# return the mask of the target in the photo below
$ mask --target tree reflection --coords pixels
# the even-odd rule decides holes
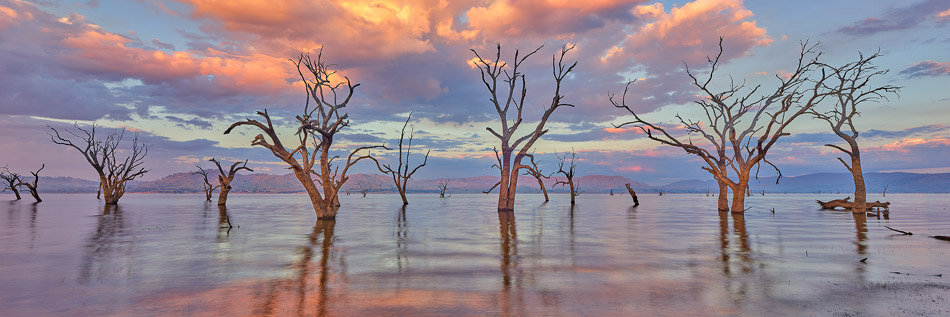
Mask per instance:
[[[233,227],[231,223],[230,218],[225,205],[217,205],[219,212],[218,227],[219,229],[217,238],[218,242],[222,242],[226,241],[229,236],[230,232]]]
[[[862,258],[866,258],[868,253],[867,236],[868,229],[867,228],[867,217],[865,213],[861,212],[852,214],[854,220],[856,236],[855,245],[857,254]],[[865,269],[865,264],[857,261],[856,271],[859,273],[864,273]]]
[[[396,255],[398,271],[402,277],[403,268],[408,268],[409,264],[408,249],[408,227],[406,215],[406,205],[402,205],[397,213],[395,236],[396,244]]]
[[[307,245],[298,247],[299,259],[291,265],[295,273],[293,278],[272,280],[269,284],[264,299],[256,313],[260,315],[288,315],[285,311],[277,312],[277,306],[282,302],[290,302],[289,297],[295,297],[296,307],[292,308],[298,316],[309,315],[326,316],[328,311],[330,268],[331,259],[335,253],[333,249],[335,220],[321,220],[316,221],[312,231],[307,237]],[[317,267],[313,267],[313,260],[318,253],[315,249],[319,242],[321,248],[319,252],[319,262]],[[318,275],[315,286],[311,286],[311,275],[316,271]],[[316,299],[310,299],[315,288],[316,294]]]
[[[519,265],[520,261],[517,245],[518,241],[514,211],[498,211],[501,248],[500,249],[501,257],[500,267],[502,275],[502,287],[500,304],[503,315],[524,315],[511,312],[514,307],[517,311],[524,312],[522,287],[523,289],[523,284],[522,273]],[[514,297],[514,303],[511,301]]]
[[[125,235],[125,221],[121,207],[118,205],[113,205],[105,204],[103,208],[102,214],[97,216],[97,223],[95,231],[90,237],[85,246],[85,251],[81,265],[78,279],[80,284],[85,284],[95,277],[97,279],[112,277],[122,274],[132,274],[132,268],[124,266],[112,267],[107,267],[105,264],[111,259],[110,255],[117,246],[126,243],[130,249],[133,244],[129,241],[123,241],[122,239]]]
[[[722,270],[725,277],[726,288],[732,298],[734,304],[739,305],[746,300],[749,295],[750,283],[760,282],[767,282],[768,278],[764,276],[760,279],[751,280],[747,277],[755,272],[756,264],[753,257],[746,228],[745,215],[741,213],[731,213],[733,220],[733,234],[729,235],[729,229],[728,217],[731,212],[719,212],[720,226],[720,241]],[[735,275],[734,269],[738,269],[739,274]]]

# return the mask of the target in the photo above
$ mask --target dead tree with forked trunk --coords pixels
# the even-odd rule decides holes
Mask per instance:
[[[568,158],[566,153],[562,156],[555,153],[559,162],[559,170],[556,172],[563,175],[567,179],[563,181],[559,180],[555,182],[554,186],[560,185],[569,187],[571,204],[575,205],[575,199],[580,193],[574,181],[574,178],[577,166],[576,161],[576,152],[572,149],[570,158]]]
[[[635,119],[617,126],[636,125],[646,133],[649,138],[662,144],[680,148],[691,154],[698,156],[707,164],[701,168],[713,175],[720,187],[718,210],[723,211],[744,212],[745,195],[753,169],[764,163],[773,167],[778,173],[777,182],[781,177],[781,171],[767,159],[767,153],[781,137],[791,135],[785,130],[795,119],[808,112],[815,105],[821,102],[828,94],[820,89],[829,76],[823,72],[812,77],[819,65],[818,59],[822,54],[814,50],[816,46],[803,41],[794,69],[784,76],[776,75],[779,84],[773,91],[759,94],[761,85],[750,87],[730,81],[726,89],[719,92],[713,92],[710,84],[716,77],[723,51],[722,42],[720,38],[718,55],[714,59],[707,58],[711,70],[706,78],[700,79],[686,66],[687,75],[691,78],[693,86],[700,90],[704,98],[695,102],[706,114],[705,120],[696,121],[676,116],[689,135],[697,135],[708,144],[702,146],[693,143],[692,138],[682,139],[671,135],[667,129],[643,119],[626,104],[626,94],[632,82],[628,84],[620,103],[610,98],[613,106],[627,110]],[[733,200],[730,208],[726,196],[727,188],[732,190]],[[730,170],[736,174],[735,181],[729,177]]]
[[[203,190],[206,197],[206,201],[210,202],[212,197],[213,191],[220,186],[215,186],[210,183],[208,176],[208,171],[204,170],[200,165],[195,165],[199,170],[192,173],[204,176],[203,177]]]
[[[76,131],[66,129],[65,131],[74,137],[79,139],[79,145],[61,135],[59,131],[52,127],[48,126],[52,131],[51,138],[53,143],[74,148],[81,153],[90,165],[94,168],[98,175],[106,205],[116,205],[118,201],[126,192],[126,183],[147,173],[149,171],[141,167],[147,154],[149,146],[138,143],[138,133],[134,134],[130,155],[123,159],[117,157],[118,149],[126,130],[115,129],[103,138],[98,138],[95,123],[88,129],[81,128],[78,124],[74,124]]]
[[[359,84],[354,84],[345,75],[342,82],[333,83],[330,78],[337,73],[329,68],[333,65],[322,62],[322,49],[316,60],[312,59],[309,54],[301,54],[297,60],[291,60],[296,67],[307,94],[306,102],[302,114],[296,116],[297,123],[296,142],[291,148],[286,147],[276,132],[267,111],[257,112],[266,122],[249,119],[233,123],[224,133],[229,134],[234,128],[244,125],[255,127],[265,133],[256,135],[251,144],[269,149],[278,158],[287,163],[297,179],[304,187],[307,192],[318,219],[335,219],[339,204],[338,192],[348,179],[347,170],[362,159],[376,160],[370,154],[360,155],[358,154],[374,148],[388,149],[384,146],[363,146],[351,151],[342,164],[343,169],[333,165],[333,161],[340,157],[330,155],[337,133],[349,125],[348,115],[345,111]],[[313,170],[316,164],[319,170]]]
[[[441,179],[437,185],[440,191],[440,198],[446,198],[445,194],[449,183],[449,179]]]
[[[42,200],[39,195],[37,189],[39,177],[39,172],[45,168],[45,164],[42,164],[41,168],[34,172],[30,172],[33,176],[32,183],[24,181],[19,182],[17,186],[22,186],[27,187],[30,193],[34,198],[36,202],[41,202]]]
[[[0,170],[0,178],[5,182],[4,187],[2,191],[10,190],[14,193],[16,200],[22,199],[19,191],[18,186],[22,181],[20,175],[11,171],[6,167],[2,167]]]
[[[541,168],[537,164],[534,158],[534,153],[528,156],[530,160],[530,166],[524,166],[525,172],[523,175],[530,176],[534,177],[537,181],[540,189],[543,194],[545,203],[549,201],[548,193],[542,179],[545,178],[550,178],[553,173],[545,175],[541,172]],[[611,190],[611,195],[613,194]]]
[[[414,173],[420,168],[426,165],[429,151],[426,152],[423,163],[411,169],[409,161],[412,147],[412,142],[414,135],[414,128],[411,129],[404,153],[405,130],[411,118],[411,113],[410,113],[401,131],[400,139],[398,145],[398,164],[394,170],[389,164],[379,165],[377,160],[377,168],[383,173],[391,176],[404,205],[408,205],[406,194],[408,183]]]
[[[822,70],[831,74],[832,79],[824,84],[824,89],[835,93],[830,98],[833,102],[833,108],[823,112],[814,107],[810,112],[814,117],[828,123],[832,131],[848,144],[844,147],[832,144],[824,145],[838,150],[848,155],[850,159],[850,165],[841,158],[837,158],[852,175],[855,189],[853,207],[848,209],[858,212],[865,212],[867,203],[867,196],[861,161],[860,150],[857,140],[859,133],[855,126],[854,119],[861,114],[858,109],[860,104],[867,102],[876,102],[882,100],[887,100],[887,95],[892,93],[896,94],[901,88],[889,85],[879,86],[871,86],[870,82],[875,77],[888,73],[887,69],[879,69],[872,61],[882,55],[878,53],[866,57],[859,53],[859,60],[836,67],[821,63]]]
[[[236,175],[237,172],[243,169],[252,172],[254,171],[246,166],[247,160],[244,161],[242,165],[238,166],[243,162],[234,162],[230,167],[226,174],[224,170],[219,162],[215,158],[211,158],[209,161],[214,162],[219,171],[218,180],[220,191],[219,189],[218,205],[226,205],[228,195],[232,188],[231,183]]]
[[[485,60],[472,48],[476,62],[481,74],[481,79],[490,94],[490,100],[499,117],[501,126],[498,131],[489,127],[485,129],[500,140],[501,148],[494,148],[500,172],[498,211],[513,211],[518,179],[521,169],[528,166],[521,163],[537,140],[549,131],[543,128],[556,109],[564,106],[573,107],[572,104],[564,103],[561,88],[563,80],[568,76],[577,64],[576,62],[569,65],[564,65],[564,57],[575,45],[562,47],[559,54],[552,55],[552,63],[554,82],[553,96],[550,103],[544,111],[534,130],[520,137],[514,135],[522,122],[522,115],[526,101],[527,89],[525,85],[525,74],[521,73],[520,67],[526,59],[539,51],[544,45],[523,56],[516,49],[511,65],[501,60],[501,48],[499,43],[497,47],[495,60]]]

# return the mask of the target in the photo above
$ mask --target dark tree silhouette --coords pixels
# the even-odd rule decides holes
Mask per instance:
[[[559,170],[556,172],[562,174],[565,178],[565,180],[558,180],[553,186],[561,185],[569,187],[571,204],[575,204],[575,199],[580,193],[579,188],[577,188],[574,179],[577,166],[576,161],[576,152],[572,149],[570,158],[568,158],[567,153],[560,155],[555,153],[558,159],[559,165]]]
[[[634,120],[616,126],[635,125],[644,131],[650,139],[666,145],[680,148],[690,154],[699,156],[707,165],[701,168],[713,175],[720,186],[719,211],[744,212],[744,195],[754,168],[758,171],[759,164],[765,163],[773,167],[778,173],[777,182],[781,177],[781,171],[767,159],[767,153],[781,137],[791,135],[785,130],[795,119],[807,113],[828,95],[820,89],[829,76],[823,73],[814,74],[821,53],[815,51],[816,46],[804,41],[801,45],[797,60],[792,71],[785,76],[776,75],[779,84],[773,91],[759,94],[761,86],[748,87],[743,83],[738,84],[730,80],[725,91],[713,92],[710,85],[716,77],[723,51],[721,37],[718,56],[707,59],[711,70],[706,78],[700,79],[686,66],[686,71],[694,86],[700,91],[704,98],[695,102],[706,114],[705,120],[696,121],[675,116],[689,135],[696,135],[708,145],[695,145],[692,139],[673,136],[668,129],[645,120],[626,104],[626,96],[632,82],[628,83],[620,103],[611,94],[610,101],[615,107],[622,108],[634,116]],[[733,191],[733,201],[730,209],[726,195],[726,186]],[[730,170],[736,174],[735,181],[729,177]]]
[[[195,174],[202,175],[203,179],[203,190],[206,197],[206,201],[211,201],[212,195],[214,190],[220,187],[220,185],[216,186],[211,184],[208,177],[208,171],[203,169],[201,166],[196,164],[198,171],[192,173]]]
[[[20,180],[22,181],[16,185],[21,186],[27,187],[30,193],[34,198],[36,202],[41,202],[42,200],[39,195],[37,189],[39,177],[39,173],[45,168],[45,164],[43,164],[40,169],[34,172],[30,172],[33,176],[32,183]]]
[[[515,134],[521,124],[527,91],[525,84],[525,75],[519,69],[526,59],[539,51],[544,45],[523,56],[516,49],[511,66],[501,60],[501,46],[497,45],[496,57],[494,61],[484,59],[472,48],[481,75],[481,79],[490,94],[490,100],[499,117],[501,126],[498,132],[490,127],[486,128],[492,135],[499,139],[501,144],[500,151],[496,146],[495,153],[500,172],[499,190],[498,211],[513,211],[518,179],[521,169],[527,167],[522,162],[534,145],[548,131],[543,127],[556,109],[564,106],[573,107],[572,104],[564,103],[561,88],[563,80],[568,76],[577,64],[576,61],[568,66],[564,64],[564,56],[575,47],[574,45],[562,47],[559,54],[555,54],[552,59],[554,86],[551,102],[544,111],[534,130],[518,138]]]
[[[440,191],[440,198],[446,198],[445,193],[446,193],[449,182],[449,180],[447,179],[441,179],[437,185]]]
[[[400,139],[398,145],[398,164],[394,170],[389,164],[379,165],[377,160],[377,168],[383,173],[391,176],[404,205],[408,205],[406,194],[408,183],[414,173],[420,168],[426,165],[429,151],[426,152],[423,163],[410,170],[411,166],[409,162],[412,146],[412,142],[414,135],[414,129],[410,130],[408,142],[405,142],[406,146],[404,152],[405,131],[411,118],[411,112],[401,131]]]
[[[246,166],[247,160],[243,162],[234,162],[230,167],[227,173],[224,170],[219,162],[215,158],[211,158],[209,161],[214,162],[219,171],[218,180],[220,190],[219,191],[218,205],[226,205],[228,195],[232,188],[231,183],[236,175],[237,172],[243,169],[252,172],[254,171]]]
[[[125,129],[115,129],[103,138],[98,138],[95,123],[88,129],[81,128],[78,123],[74,125],[76,131],[65,129],[66,132],[79,140],[77,145],[73,141],[62,136],[59,131],[52,127],[48,126],[52,131],[51,138],[53,143],[74,148],[82,154],[87,161],[97,172],[105,199],[105,204],[114,206],[126,191],[126,183],[145,174],[149,171],[141,167],[147,154],[149,146],[138,143],[138,133],[134,134],[130,155],[122,159],[117,157],[118,148],[125,133]]]
[[[337,72],[329,68],[334,65],[322,61],[322,49],[315,60],[308,54],[301,54],[297,60],[292,60],[304,85],[307,96],[302,114],[296,116],[297,123],[296,142],[291,148],[286,147],[277,134],[267,110],[257,113],[265,122],[249,119],[232,123],[224,133],[228,134],[236,128],[243,125],[252,126],[263,132],[254,137],[250,145],[264,147],[271,151],[274,156],[286,162],[307,192],[318,219],[334,219],[339,208],[338,192],[348,179],[347,173],[349,168],[364,159],[376,160],[370,154],[357,155],[365,150],[376,148],[389,149],[382,145],[359,147],[349,153],[341,169],[332,162],[339,157],[330,155],[337,133],[349,125],[348,113],[344,112],[359,84],[353,84],[348,77],[344,77],[344,82],[332,83],[330,78]],[[317,179],[313,179],[310,175],[316,175]],[[319,170],[313,170],[316,164]]]
[[[847,143],[847,148],[832,144],[824,145],[841,151],[849,156],[851,165],[839,157],[838,159],[852,175],[855,189],[854,195],[853,208],[846,208],[858,212],[863,212],[868,209],[866,189],[862,170],[860,149],[857,140],[859,133],[854,123],[855,117],[860,115],[858,108],[860,104],[867,102],[875,102],[887,99],[888,94],[895,94],[899,91],[900,87],[888,85],[873,87],[870,82],[876,77],[888,73],[888,69],[879,69],[872,61],[881,56],[879,52],[867,57],[859,53],[858,60],[836,67],[822,63],[822,70],[831,74],[832,78],[825,83],[823,88],[833,93],[830,99],[834,102],[830,110],[822,111],[814,107],[810,112],[814,117],[827,122],[834,133]]]
[[[22,182],[20,175],[11,171],[6,167],[2,167],[0,170],[0,177],[4,182],[4,188],[0,192],[9,190],[13,192],[15,196],[16,200],[22,199],[18,189],[18,185]]]

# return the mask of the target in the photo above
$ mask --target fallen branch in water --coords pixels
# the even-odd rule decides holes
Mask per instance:
[[[939,236],[929,236],[932,238],[944,241],[950,241],[950,236],[941,236],[937,235]]]
[[[892,227],[885,226],[884,227],[893,231],[899,232],[905,235],[913,235],[913,233],[899,230],[891,228]]]

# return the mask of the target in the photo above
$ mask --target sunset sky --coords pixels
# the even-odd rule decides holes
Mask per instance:
[[[323,48],[323,57],[360,86],[348,110],[352,125],[337,142],[344,147],[373,144],[396,145],[399,129],[411,110],[419,150],[431,149],[430,163],[415,176],[420,179],[494,175],[492,147],[498,143],[484,128],[499,125],[469,49],[493,56],[496,42],[503,46],[502,60],[510,59],[516,47],[525,50],[546,46],[525,65],[529,91],[525,120],[534,122],[550,101],[551,57],[565,43],[578,45],[567,57],[579,63],[573,76],[564,81],[565,100],[577,107],[558,109],[537,148],[544,170],[556,170],[553,151],[577,150],[581,159],[578,175],[619,175],[657,186],[683,179],[710,179],[698,160],[677,149],[659,146],[633,129],[611,129],[629,118],[607,101],[608,92],[621,92],[627,80],[638,79],[627,102],[651,120],[672,125],[674,114],[700,119],[692,100],[699,98],[684,71],[683,62],[702,73],[706,56],[717,54],[719,37],[724,36],[723,75],[774,88],[775,76],[794,68],[800,40],[820,41],[825,63],[838,64],[881,50],[877,65],[891,70],[875,83],[903,86],[899,97],[865,107],[858,121],[866,171],[950,172],[950,11],[950,1],[744,1],[738,0],[654,1],[623,0],[429,1],[398,0],[352,1],[228,1],[222,0],[0,1],[0,164],[22,173],[47,165],[43,175],[94,178],[94,172],[75,150],[51,144],[45,126],[66,127],[75,122],[130,129],[152,147],[145,167],[152,169],[145,180],[192,170],[197,162],[209,167],[208,159],[249,160],[257,172],[285,174],[285,166],[264,149],[249,147],[255,131],[248,128],[223,136],[228,125],[265,108],[287,123],[302,109],[305,94],[289,58]],[[786,176],[820,172],[846,172],[826,143],[839,141],[822,123],[803,117],[769,154]],[[375,173],[375,167],[365,163],[354,172]],[[293,137],[289,125],[283,135]],[[385,160],[392,153],[378,152]]]

